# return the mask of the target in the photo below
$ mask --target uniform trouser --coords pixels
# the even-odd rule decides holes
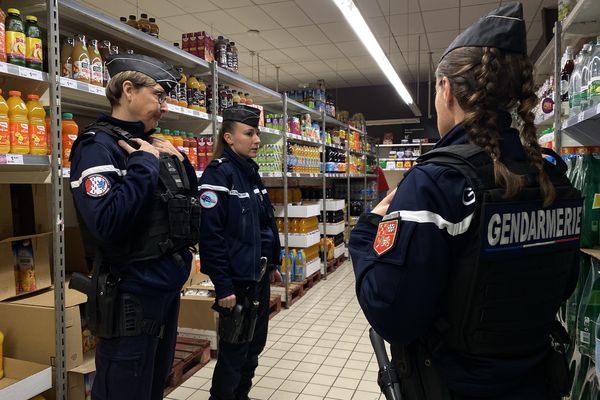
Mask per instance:
[[[173,361],[177,334],[177,325],[180,297],[180,291],[163,293],[157,291],[147,295],[136,295],[142,304],[144,318],[153,319],[165,325],[163,339],[146,335],[133,336],[99,340],[96,351],[96,376],[93,384],[92,395],[92,400],[162,400],[167,377],[171,369]]]
[[[210,400],[246,400],[251,388],[255,370],[258,365],[258,357],[266,345],[269,316],[270,286],[268,273],[258,287],[259,312],[253,340],[249,343],[239,344],[230,344],[219,339],[218,358],[213,375]],[[241,299],[240,291],[236,290],[236,296],[238,303]]]

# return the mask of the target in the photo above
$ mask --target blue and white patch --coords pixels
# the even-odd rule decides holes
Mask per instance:
[[[217,194],[213,191],[209,190],[204,192],[200,195],[200,203],[203,208],[209,209],[215,207],[218,203],[218,198]]]
[[[92,197],[96,198],[105,196],[109,192],[110,188],[110,183],[108,179],[102,175],[98,174],[94,174],[89,176],[85,180],[85,190],[86,194]]]

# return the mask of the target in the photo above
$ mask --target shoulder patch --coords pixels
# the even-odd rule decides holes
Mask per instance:
[[[200,203],[202,207],[207,209],[214,208],[218,203],[218,198],[217,194],[213,191],[209,190],[204,192],[200,195]]]
[[[386,253],[395,247],[398,233],[399,229],[399,221],[398,217],[390,220],[381,221],[378,226],[378,230],[377,235],[373,244],[373,248],[377,255],[380,256]]]
[[[88,196],[96,198],[105,196],[109,192],[110,188],[110,183],[108,179],[102,175],[98,174],[94,174],[85,178],[85,191]]]

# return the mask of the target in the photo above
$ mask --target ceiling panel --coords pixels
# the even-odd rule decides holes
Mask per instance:
[[[321,45],[310,46],[310,51],[318,57],[322,59],[334,59],[344,57],[343,53],[333,44],[325,44]]]
[[[442,9],[455,8],[459,7],[459,0],[442,0],[444,1],[436,0],[419,0],[421,7],[421,11],[437,10]]]
[[[123,16],[127,17],[128,15],[133,14],[138,15],[135,5],[125,1],[118,1],[111,3],[105,3],[99,4],[95,1],[88,0],[83,2],[85,4],[93,8],[98,9],[103,12],[118,19],[119,17]]]
[[[171,25],[175,27],[186,27],[186,32],[193,32],[205,30],[207,29],[206,25],[201,21],[196,18],[192,14],[188,15],[182,15],[178,16],[161,18],[163,20],[167,22]],[[179,35],[178,41],[182,40],[181,39],[181,35]],[[181,28],[179,28],[181,33],[185,32],[181,32]]]
[[[347,42],[337,43],[337,47],[348,57],[361,56],[369,54],[367,50],[361,41],[356,40]]]
[[[250,29],[255,29],[261,31],[263,30],[276,29],[280,28],[280,25],[259,7],[252,6],[250,7],[244,7],[228,9],[227,12],[229,14],[239,21],[243,21],[245,26],[246,26]]]
[[[310,18],[292,1],[283,2],[268,4],[261,6],[262,10],[282,26],[288,28],[298,26],[304,26],[313,24]]]
[[[275,49],[276,50],[271,50],[261,51],[260,53],[260,57],[265,59],[276,65],[281,64],[294,62],[293,61],[289,56],[279,50]]]
[[[458,30],[449,30],[451,31],[446,31],[430,33],[427,35],[428,37],[430,47],[432,50],[441,49],[446,49],[455,37],[458,36],[459,32]],[[424,44],[422,41],[422,47]]]
[[[215,11],[196,13],[193,15],[205,23],[205,28],[201,30],[209,31],[213,28],[227,35],[236,34],[246,32],[249,28],[241,22],[233,20],[231,16],[222,10]]]
[[[530,21],[537,17],[535,15],[539,16],[539,10],[541,9],[540,4],[541,6],[541,0],[531,0],[524,3],[523,6],[524,19],[527,21]]]
[[[419,0],[391,0],[391,4],[389,0],[373,0],[378,1],[383,10],[385,15],[389,14],[392,15],[401,14],[414,13],[419,12]]]
[[[157,22],[160,26],[159,37],[164,40],[174,43],[175,42],[181,43],[181,28],[172,25],[166,21],[162,19],[158,19]]]
[[[335,71],[341,71],[351,69],[351,70],[355,70],[354,66],[353,65],[349,59],[344,57],[345,58],[326,59],[322,60],[327,64],[328,64],[331,69]]]
[[[141,10],[142,9],[152,16],[160,15],[162,17],[187,14],[186,10],[180,8],[167,2],[168,6],[165,6],[165,0],[138,0],[137,4]]]
[[[217,6],[222,9],[226,9],[240,7],[246,7],[253,6],[253,2],[250,0],[211,0],[211,2],[215,4]]]
[[[494,5],[486,4],[482,5],[479,5],[467,7],[461,7],[460,26],[463,30],[467,28],[475,22],[479,20],[482,16],[486,14],[493,9]]]
[[[411,13],[413,14],[396,15],[392,15],[390,18],[391,28],[394,35],[412,35],[421,34],[425,32],[425,31],[420,13]]]
[[[342,42],[357,39],[356,35],[354,31],[345,20],[342,22],[327,23],[325,24],[319,24],[320,27],[330,40],[334,42]]]
[[[296,47],[302,45],[294,36],[284,29],[277,29],[275,30],[261,31],[259,35],[273,45],[273,47],[278,49],[283,48]]]
[[[315,55],[306,47],[302,46],[302,47],[289,48],[280,50],[283,52],[293,60],[297,62],[310,61],[315,60]]]
[[[208,0],[170,0],[168,1],[188,13],[206,12],[207,11],[217,10],[220,8]]]
[[[371,18],[367,19],[367,23],[372,32],[373,32],[374,36],[378,38],[383,37],[390,37],[390,27],[387,21],[387,17],[377,17],[375,18]]]
[[[452,9],[433,11],[423,12],[423,15],[425,23],[425,27],[427,32],[434,32],[445,31],[455,29],[459,29],[458,19],[459,17],[459,9],[457,8]]]
[[[301,42],[305,45],[326,44],[331,42],[320,29],[313,25],[309,26],[288,28],[288,31],[293,35]]]
[[[314,23],[325,23],[343,21],[344,18],[337,6],[330,0],[295,0],[296,4],[309,16]]]
[[[500,4],[500,0],[461,0],[461,5],[464,6],[471,6],[476,5],[487,4],[490,10],[494,9],[496,7]]]
[[[368,56],[356,57],[352,58],[352,62],[354,66],[360,70],[370,68],[378,68],[377,64],[376,63],[370,55],[366,55]]]
[[[377,1],[371,0],[354,0],[355,5],[356,4],[362,15],[366,20],[366,18],[377,17],[382,16],[382,13],[378,4]],[[387,10],[384,10],[384,13],[387,13]]]
[[[300,64],[295,62],[293,63],[284,64],[280,65],[281,69],[282,70],[286,73],[292,75],[303,73],[307,73],[307,70]]]
[[[331,72],[332,70],[330,66],[324,62],[320,60],[315,60],[313,61],[302,62],[302,66],[308,71],[310,71],[314,73],[327,72]]]
[[[257,51],[266,50],[271,50],[273,46],[264,40],[259,36],[251,36],[246,33],[240,33],[238,34],[234,34],[228,35],[228,38],[236,43],[236,46],[241,46],[249,50]]]

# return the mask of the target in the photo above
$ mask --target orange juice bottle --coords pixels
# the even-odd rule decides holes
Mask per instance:
[[[171,134],[171,133],[170,129],[165,129],[162,131],[163,137],[164,139],[168,141],[172,144],[174,143],[173,138]]]
[[[180,131],[178,130],[174,130],[173,133],[173,137],[174,141],[173,143],[177,150],[181,152],[183,152],[183,148],[184,144],[183,138],[180,134]]]
[[[7,100],[9,123],[11,153],[22,154],[29,154],[30,150],[30,142],[28,118],[28,110],[25,103],[21,98],[21,91],[10,91],[8,102]]]
[[[9,124],[8,109],[8,105],[6,101],[2,95],[2,91],[0,88],[0,153],[10,153],[10,135]]]
[[[303,234],[305,234],[309,233],[309,228],[310,230],[309,223],[309,222],[307,218],[300,218],[298,224],[298,233]]]
[[[29,129],[30,139],[30,153],[36,155],[44,155],[48,154],[48,141],[47,139],[48,133],[45,126],[45,111],[39,100],[39,96],[34,94],[29,94],[27,97],[28,101],[26,105],[28,110]]]
[[[63,167],[70,167],[70,159],[69,161],[72,146],[78,136],[78,126],[73,119],[73,113],[63,113],[62,118],[62,151]]]
[[[51,126],[51,120],[50,109],[49,105],[44,107],[45,115],[45,127],[47,134],[48,149],[47,153],[49,156],[52,152],[52,139],[53,141]]]

